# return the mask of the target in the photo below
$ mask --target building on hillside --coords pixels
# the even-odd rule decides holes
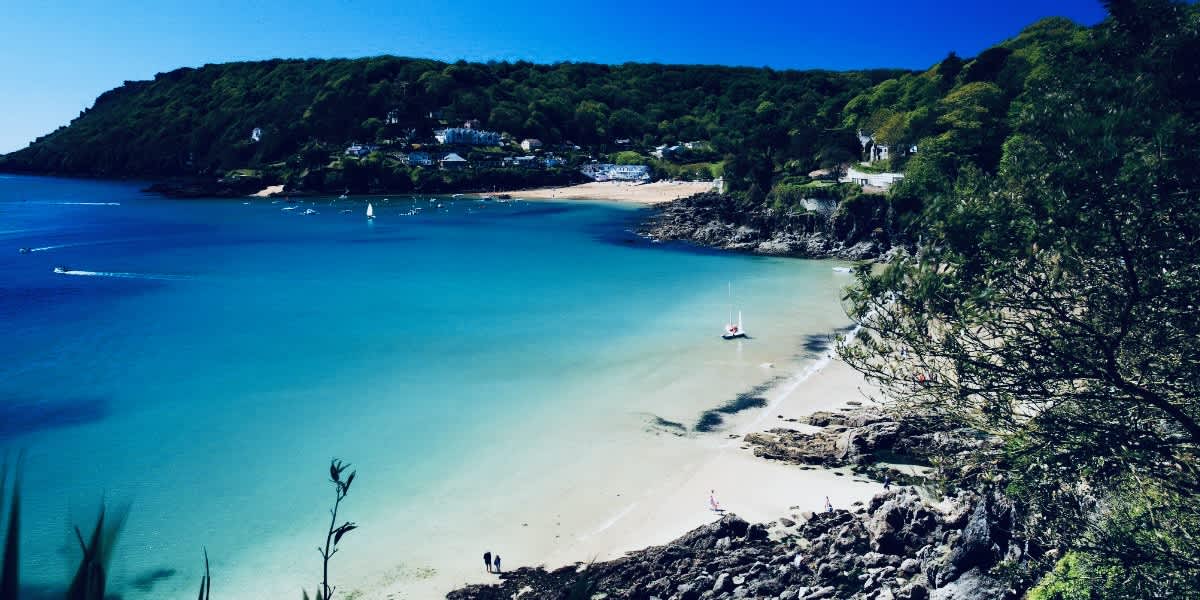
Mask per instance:
[[[889,144],[882,143],[875,139],[872,135],[868,135],[859,130],[858,133],[858,138],[862,147],[866,162],[869,163],[879,160],[888,160],[891,156],[891,148]],[[909,150],[910,153],[916,153],[916,147],[914,144]],[[903,152],[904,146],[901,143],[896,151]]]
[[[462,127],[468,129],[472,129],[479,130],[482,124],[480,120],[476,119],[469,119],[464,122]]]
[[[348,156],[361,157],[366,156],[376,149],[372,144],[359,144],[355,143],[346,148],[344,154]]]
[[[557,155],[552,154],[548,154],[541,161],[543,165],[547,168],[553,168],[561,166],[565,164],[565,160]]]
[[[462,128],[449,128],[440,133],[439,143],[448,144],[473,145],[492,146],[501,144],[501,137],[499,133],[476,129]]]
[[[589,163],[580,169],[582,174],[596,181],[630,181],[647,182],[651,177],[649,165],[620,165],[604,163]]]
[[[887,173],[868,173],[862,172],[850,167],[847,171],[846,175],[838,180],[843,183],[851,183],[860,185],[864,187],[866,191],[873,191],[865,188],[874,188],[881,191],[886,190],[894,184],[904,178],[904,174],[891,172]]]
[[[252,142],[257,142],[261,140],[262,136],[262,128],[256,127],[251,130],[250,138]]]
[[[432,166],[434,161],[430,154],[425,152],[411,152],[403,156],[401,162],[409,166]]]
[[[679,157],[686,152],[688,148],[684,145],[680,145],[664,145],[656,146],[654,150],[650,153],[655,157],[661,159],[671,159]]]
[[[529,152],[543,147],[543,144],[540,140],[532,138],[521,140],[520,146],[524,151]]]
[[[456,153],[449,153],[440,160],[440,165],[443,170],[460,170],[466,168],[468,165],[468,161]]]

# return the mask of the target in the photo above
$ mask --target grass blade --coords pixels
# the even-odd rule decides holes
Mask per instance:
[[[19,579],[19,544],[20,522],[20,476],[21,458],[18,458],[13,480],[13,489],[4,548],[3,562],[0,566],[0,599],[17,598]],[[0,508],[5,497],[0,493]]]

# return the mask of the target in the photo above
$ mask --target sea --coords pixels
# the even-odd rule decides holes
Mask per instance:
[[[341,540],[331,569],[343,576],[341,597],[369,597],[369,590],[434,576],[460,554],[479,561],[473,540],[485,523],[536,529],[561,494],[623,489],[633,497],[674,457],[697,445],[721,443],[730,428],[759,418],[772,386],[787,385],[828,355],[828,340],[849,325],[840,297],[848,280],[837,262],[758,257],[648,241],[633,233],[647,209],[608,202],[485,201],[471,198],[402,195],[340,198],[168,199],[142,192],[147,182],[0,175],[0,450],[20,473],[22,585],[47,591],[68,581],[82,556],[74,528],[89,536],[101,509],[125,517],[109,555],[109,590],[126,598],[192,598],[208,554],[215,598],[297,598],[317,585],[334,496],[328,465],[336,457],[358,473],[337,518],[358,525]],[[552,509],[556,518],[602,527],[621,514],[577,505]],[[719,334],[740,311],[749,338],[726,342]]]

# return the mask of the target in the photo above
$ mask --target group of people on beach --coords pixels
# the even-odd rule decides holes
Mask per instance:
[[[485,564],[485,567],[488,573],[501,573],[501,558],[499,554],[493,555],[491,551],[486,551],[483,555],[483,560]]]

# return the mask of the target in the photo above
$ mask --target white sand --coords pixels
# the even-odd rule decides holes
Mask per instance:
[[[421,521],[421,515],[396,515],[397,521],[382,528],[412,532],[411,539],[391,547],[354,550],[375,556],[382,552],[395,557],[397,565],[387,573],[357,573],[355,588],[364,592],[361,597],[395,600],[439,597],[463,584],[496,581],[479,565],[484,549],[502,554],[505,569],[541,565],[551,568],[582,562],[612,559],[630,551],[670,541],[696,527],[721,517],[707,506],[711,489],[723,508],[755,523],[822,509],[827,495],[835,507],[846,508],[856,501],[865,501],[881,489],[879,484],[862,480],[843,470],[809,469],[757,458],[740,442],[743,433],[779,427],[805,427],[785,420],[816,411],[835,409],[851,400],[864,400],[860,391],[866,381],[843,363],[834,360],[785,382],[768,395],[771,407],[735,421],[727,432],[684,438],[644,435],[646,446],[605,449],[606,464],[596,464],[565,481],[545,481],[546,471],[538,467],[514,470],[512,479],[519,518],[512,520],[512,506],[486,507],[460,515],[451,522],[432,524]],[[461,494],[478,494],[467,480],[447,487],[445,502],[455,503]],[[347,553],[340,566],[346,568],[353,558]]]
[[[661,181],[641,184],[626,182],[608,182],[592,182],[573,186],[500,192],[520,199],[565,200],[596,200],[648,204],[667,202],[714,189],[714,182]],[[493,194],[475,194],[480,197]]]
[[[284,185],[277,185],[269,186],[251,195],[254,197],[269,197],[275,194],[283,193]]]

